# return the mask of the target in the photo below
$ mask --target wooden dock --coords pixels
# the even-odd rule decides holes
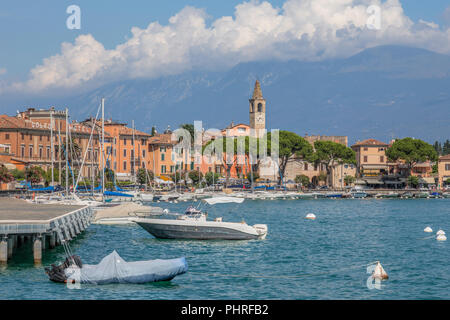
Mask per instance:
[[[0,263],[6,263],[13,255],[15,249],[28,240],[32,241],[33,245],[33,254],[35,263],[40,263],[42,260],[42,249],[51,249],[65,241],[70,241],[87,228],[91,222],[93,215],[93,210],[87,206],[83,206],[52,204],[37,204],[29,203],[23,200],[12,198],[0,198]]]

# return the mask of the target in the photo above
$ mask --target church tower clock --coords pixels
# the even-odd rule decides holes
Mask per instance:
[[[262,92],[260,85],[260,81],[256,80],[252,98],[249,99],[250,107],[249,113],[250,117],[250,128],[255,130],[255,135],[258,137],[262,137],[264,134],[264,130],[266,127],[266,120],[265,116],[266,110],[266,101],[263,97]]]

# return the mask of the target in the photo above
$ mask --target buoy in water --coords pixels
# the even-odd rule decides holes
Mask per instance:
[[[389,277],[385,270],[384,269],[379,261],[378,261],[372,274],[372,277],[375,279],[383,280],[387,280]]]
[[[447,237],[443,234],[439,234],[436,238],[436,240],[441,241],[446,241],[447,239]]]
[[[424,230],[424,232],[433,232],[432,228],[428,226],[428,228],[427,226]]]
[[[174,200],[174,203],[178,203],[178,201],[176,200]]]
[[[316,217],[313,213],[309,213],[306,215],[306,219],[314,220]]]
[[[441,229],[442,230],[438,230],[436,234],[439,235],[445,235],[446,233]]]

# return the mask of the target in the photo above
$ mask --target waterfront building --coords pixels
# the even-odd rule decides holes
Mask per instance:
[[[74,121],[68,124],[70,135],[66,134],[66,113],[52,107],[49,109],[42,109],[38,110],[30,108],[22,112],[18,112],[16,116],[0,115],[0,144],[4,145],[3,154],[7,153],[9,158],[8,163],[21,170],[27,167],[34,166],[38,166],[46,171],[51,168],[52,160],[52,144],[53,146],[53,158],[54,168],[65,167],[64,153],[63,149],[67,138],[72,146],[76,145],[76,148],[81,156],[79,161],[74,161],[71,165],[75,170],[81,167],[81,157],[86,154],[85,166],[83,167],[82,176],[87,178],[96,175],[98,172],[100,148],[100,137],[99,132],[95,130],[93,136],[92,141],[89,145],[89,140],[91,133],[91,128],[83,124]],[[53,142],[51,139],[51,126],[53,126]],[[72,149],[67,151],[69,154],[76,151]],[[61,180],[61,171],[60,176],[57,180]]]
[[[318,185],[325,184],[319,181],[319,175],[328,173],[324,164],[316,164],[305,161],[295,155],[293,155],[288,161],[285,172],[285,181],[294,181],[296,176],[300,175],[304,175],[308,177],[310,182],[314,185]],[[345,184],[344,180],[347,175],[355,177],[356,171],[356,167],[352,164],[338,164],[329,169],[329,178],[328,176],[329,185],[333,188],[344,188]],[[314,135],[310,135],[306,134],[304,138],[313,146],[315,141],[330,141],[347,146],[348,140],[348,136],[336,136]]]
[[[445,155],[440,157],[438,161],[438,188],[450,187],[450,184],[446,182],[450,177],[450,153],[449,155]]]
[[[105,158],[105,167],[113,170],[118,180],[133,181],[135,175],[140,168],[149,168],[151,161],[148,142],[151,135],[147,133],[128,127],[126,123],[111,120],[112,119],[104,120],[104,130],[109,138],[109,143],[105,147],[106,153]],[[101,131],[101,119],[96,122],[97,129]],[[92,124],[93,119],[88,119],[83,122],[87,125]]]

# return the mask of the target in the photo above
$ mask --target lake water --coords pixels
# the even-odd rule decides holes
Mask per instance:
[[[125,226],[91,225],[86,232],[70,243],[72,250],[81,257],[84,263],[95,264],[114,249],[127,261],[186,256],[190,271],[167,282],[153,283],[141,285],[82,285],[80,290],[69,289],[63,284],[49,282],[43,267],[64,260],[64,251],[62,247],[45,252],[42,267],[34,267],[32,262],[31,247],[21,247],[6,268],[0,269],[0,299],[450,299],[450,258],[449,241],[437,241],[433,236],[438,229],[450,231],[450,199],[415,199],[411,200],[389,199],[319,199],[315,200],[247,201],[242,204],[222,204],[209,209],[209,218],[221,216],[227,221],[239,221],[243,219],[249,224],[266,223],[270,232],[265,240],[237,241],[209,241],[157,240],[137,225]],[[381,288],[367,288],[367,263],[380,260],[390,278],[382,283]],[[189,203],[157,204],[174,212],[181,212]],[[310,211],[318,217],[314,221],[304,219]],[[434,233],[430,234],[423,231],[426,226],[432,226]]]

